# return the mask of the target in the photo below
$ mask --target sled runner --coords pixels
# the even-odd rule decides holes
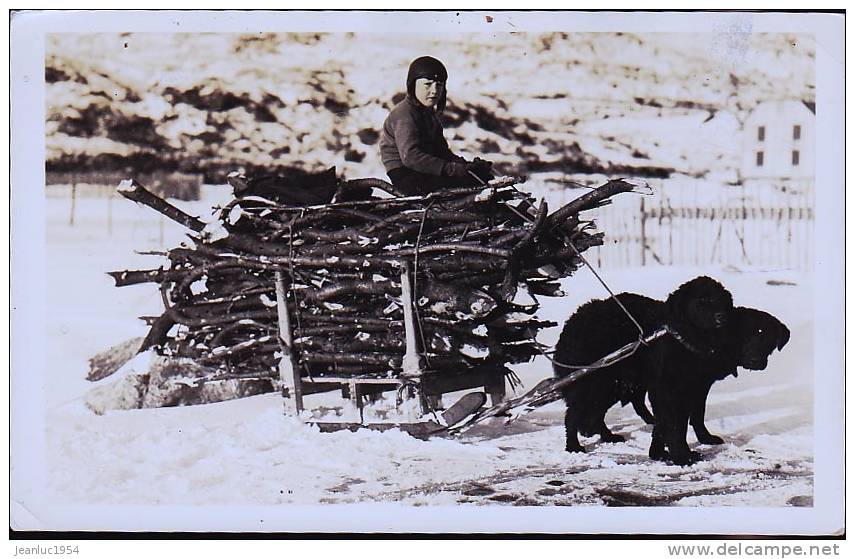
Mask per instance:
[[[319,427],[322,432],[332,432],[340,430],[349,430],[354,431],[361,428],[380,431],[399,429],[417,438],[425,438],[436,435],[451,434],[451,427],[461,425],[482,410],[487,401],[487,395],[483,392],[472,392],[465,395],[438,416],[441,422],[431,420],[412,423],[369,423],[363,424],[327,422],[310,422]]]

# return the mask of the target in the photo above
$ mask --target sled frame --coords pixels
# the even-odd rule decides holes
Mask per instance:
[[[293,348],[292,326],[287,305],[287,289],[282,271],[276,271],[275,278],[276,305],[278,318],[279,339],[282,355],[278,365],[286,414],[299,417],[304,410],[304,395],[339,390],[359,412],[361,418],[364,405],[363,397],[394,390],[404,394],[410,386],[421,392],[419,400],[419,410],[422,415],[441,409],[443,394],[473,388],[482,387],[489,396],[491,405],[495,406],[504,401],[506,395],[504,372],[498,369],[480,368],[466,371],[460,374],[437,373],[423,368],[421,356],[418,352],[417,331],[413,309],[412,270],[407,262],[403,262],[401,268],[401,297],[404,313],[405,339],[405,351],[402,374],[396,378],[383,378],[356,375],[324,376],[309,378],[301,376],[301,367]],[[337,425],[347,428],[365,424],[329,423],[327,430],[338,430]],[[413,417],[414,423],[398,425],[405,431],[421,431],[417,426],[409,430],[406,425],[420,425]],[[377,429],[383,430],[394,424],[377,424]]]

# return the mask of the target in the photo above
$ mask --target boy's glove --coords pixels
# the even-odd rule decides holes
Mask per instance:
[[[450,161],[446,163],[447,167],[448,176],[455,177],[471,177],[470,171],[486,182],[493,178],[492,167],[492,162],[484,160],[476,157],[472,162],[459,161]]]
[[[444,172],[451,177],[468,177],[469,175],[468,171],[470,170],[472,163],[460,161],[450,161],[445,164]]]
[[[473,161],[474,171],[480,175],[483,171],[483,173],[492,174],[492,168],[493,162],[476,157]]]
[[[469,165],[469,169],[482,180],[486,182],[492,179],[494,176],[492,172],[492,162],[485,160],[476,157]]]

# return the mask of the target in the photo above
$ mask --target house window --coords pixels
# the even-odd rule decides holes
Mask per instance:
[[[793,139],[795,140],[799,140],[801,136],[801,126],[799,125],[794,125],[793,128]]]
[[[792,153],[792,165],[794,166],[798,166],[799,164],[800,154],[798,150],[793,150]]]
[[[759,167],[763,166],[764,160],[764,152],[760,151],[759,150],[756,154],[756,163],[757,167]]]
[[[757,135],[758,141],[764,141],[765,139],[765,126],[759,126],[757,130]]]

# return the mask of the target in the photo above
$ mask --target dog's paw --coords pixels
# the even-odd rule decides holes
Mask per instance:
[[[653,460],[660,461],[671,461],[671,457],[669,452],[664,449],[655,449],[651,448],[649,452],[649,458]]]
[[[690,451],[687,453],[671,454],[671,462],[676,465],[682,466],[686,466],[691,465],[703,459],[702,455],[695,451]]]
[[[586,453],[587,451],[580,445],[576,446],[568,445],[564,448],[566,452],[575,453]]]
[[[698,442],[702,444],[711,445],[719,445],[725,443],[724,439],[716,435],[708,433],[707,434],[699,435],[697,437]]]
[[[625,437],[621,435],[613,433],[609,433],[607,434],[601,434],[601,441],[605,443],[614,443],[625,442]]]

